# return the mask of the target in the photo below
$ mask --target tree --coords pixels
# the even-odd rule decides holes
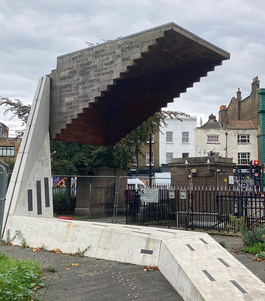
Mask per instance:
[[[7,97],[4,97],[0,95],[0,106],[4,106],[7,107],[5,111],[4,110],[4,115],[7,115],[10,111],[12,114],[10,119],[16,117],[22,121],[22,126],[24,126],[26,124],[29,114],[31,107],[31,105],[23,105],[23,103],[18,99],[16,99],[12,100]],[[23,131],[19,131],[17,132],[18,136],[22,136],[23,135]]]
[[[53,174],[70,175],[77,175],[80,168],[84,168],[93,172],[93,168],[100,166],[105,166],[113,168],[126,168],[131,163],[133,163],[135,155],[142,155],[141,150],[142,147],[149,138],[150,133],[160,130],[161,125],[167,126],[166,118],[175,118],[181,120],[181,116],[190,116],[184,113],[173,111],[164,111],[162,110],[156,113],[136,129],[129,134],[114,146],[97,146],[80,144],[67,142],[51,141],[51,158],[52,172]],[[11,100],[6,97],[0,97],[0,106],[3,105],[9,107],[5,110],[5,114],[10,112],[14,115],[10,118],[16,117],[21,120],[23,125],[27,122],[30,109],[30,105],[23,105],[19,99]]]

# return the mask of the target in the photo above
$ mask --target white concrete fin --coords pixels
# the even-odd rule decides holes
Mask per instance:
[[[5,232],[8,216],[17,215],[51,217],[53,216],[52,187],[50,152],[49,123],[50,97],[50,78],[46,76],[39,79],[26,127],[14,168],[6,196],[6,200],[4,216],[4,223],[3,232]]]

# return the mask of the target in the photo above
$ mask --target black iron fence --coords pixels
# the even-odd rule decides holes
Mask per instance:
[[[230,220],[230,214],[239,217],[243,217],[246,225],[250,228],[258,218],[261,222],[265,220],[265,208],[264,195],[251,192],[247,192],[241,193],[233,191],[222,191],[207,187],[206,188],[194,189],[185,188],[167,189],[159,188],[159,197],[157,202],[144,202],[140,192],[134,191],[128,191],[126,199],[126,222],[129,224],[135,224],[172,227],[189,228],[193,229],[198,228],[207,230],[211,229],[231,231],[234,227]]]

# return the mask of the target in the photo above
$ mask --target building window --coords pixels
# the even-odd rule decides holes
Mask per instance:
[[[166,153],[166,164],[171,163],[172,162],[173,154],[174,153]]]
[[[189,141],[189,132],[182,132],[182,143],[188,143]]]
[[[245,135],[241,134],[239,135],[238,136],[238,143],[249,143],[250,142],[249,135]]]
[[[166,132],[166,142],[173,142],[173,132]]]
[[[207,143],[219,143],[219,135],[207,135]]]
[[[149,153],[150,152],[146,153],[146,165],[150,166],[149,165]],[[152,160],[151,165],[154,166],[154,153],[152,153]]]
[[[151,143],[154,143],[154,134],[151,134]],[[149,140],[148,138],[147,143],[149,143],[150,139],[150,134],[149,136]]]
[[[14,146],[0,146],[0,157],[11,157],[15,156],[15,150]]]
[[[250,157],[250,153],[238,153],[238,164],[242,164],[240,165],[245,164],[243,165],[248,164]]]
[[[182,153],[182,158],[188,158],[189,157],[189,153]]]

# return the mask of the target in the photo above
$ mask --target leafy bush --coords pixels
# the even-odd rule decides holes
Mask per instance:
[[[230,220],[233,225],[228,226],[228,228],[231,228],[235,230],[239,230],[241,232],[242,236],[242,240],[244,240],[245,236],[249,229],[247,227],[245,223],[245,221],[243,217],[238,218],[233,215],[229,215],[230,219]]]
[[[265,226],[261,225],[258,225],[251,230],[247,231],[244,237],[244,244],[247,246],[254,245],[252,244],[259,243],[265,243]]]
[[[261,252],[256,254],[255,258],[259,258],[264,260],[265,258],[265,251],[261,251]]]
[[[265,243],[255,243],[253,244],[252,244],[248,246],[245,246],[241,249],[246,253],[255,254],[265,251]]]

